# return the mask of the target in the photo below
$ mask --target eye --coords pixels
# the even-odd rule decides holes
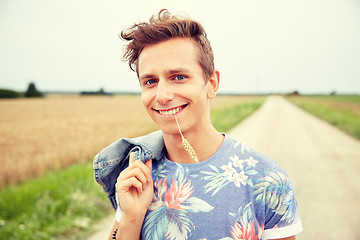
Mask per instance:
[[[174,79],[179,80],[184,80],[186,77],[183,75],[176,75]]]
[[[144,85],[152,85],[156,83],[156,80],[155,79],[151,79],[146,81],[145,80]]]

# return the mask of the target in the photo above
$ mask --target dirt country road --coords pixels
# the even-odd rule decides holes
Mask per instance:
[[[335,239],[360,240],[360,185],[359,181],[360,171],[360,142],[354,139],[327,123],[307,113],[280,97],[270,96],[260,109],[229,132],[229,135],[239,140],[249,146],[271,157],[280,163],[290,176],[294,184],[304,230],[296,239],[300,240],[330,240]]]
[[[294,184],[304,229],[303,233],[297,236],[297,240],[360,240],[360,184],[358,180],[360,173],[360,142],[350,137],[327,123],[312,116],[278,96],[270,96],[260,109],[232,130],[228,134],[249,146],[271,157],[280,163],[290,176]],[[87,240],[106,239],[113,223],[113,216],[97,226],[103,230]]]

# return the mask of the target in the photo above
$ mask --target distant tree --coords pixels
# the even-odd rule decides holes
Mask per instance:
[[[0,89],[0,98],[20,98],[21,96],[22,95],[18,92],[12,90],[6,89]]]
[[[296,90],[292,92],[287,94],[287,95],[294,96],[299,96],[300,95],[299,91]]]
[[[80,92],[80,95],[86,95],[84,96],[93,95],[105,95],[109,96],[113,94],[105,92],[103,88],[100,88],[100,90],[93,92],[95,91],[84,91]]]
[[[28,87],[27,91],[25,93],[25,97],[29,98],[30,97],[43,97],[43,94],[37,90],[35,84],[32,82],[31,82]]]

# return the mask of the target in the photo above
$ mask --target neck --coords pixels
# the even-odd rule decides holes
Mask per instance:
[[[202,129],[197,129],[185,132],[182,133],[186,139],[191,145],[194,149],[198,158],[199,162],[203,161],[211,157],[220,147],[225,137],[215,129],[210,123],[206,128]],[[180,133],[170,134],[164,133],[164,140],[167,151],[167,158],[173,162],[184,163],[196,163],[185,150],[182,144],[182,139]]]

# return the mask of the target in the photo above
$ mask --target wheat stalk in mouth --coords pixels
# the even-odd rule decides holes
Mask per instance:
[[[181,129],[176,116],[174,113],[175,118],[179,131],[180,134],[182,138],[182,144],[185,150],[196,163],[200,162],[199,161],[195,151],[188,141],[186,140],[181,131]]]

